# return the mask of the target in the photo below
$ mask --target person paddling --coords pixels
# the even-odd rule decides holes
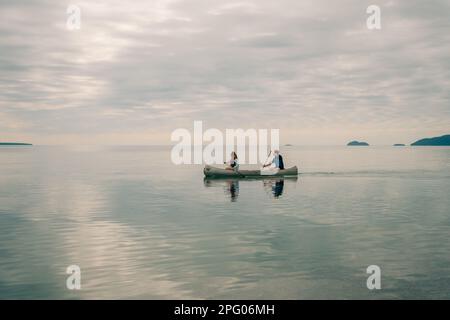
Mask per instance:
[[[280,155],[279,150],[274,150],[274,156],[271,162],[263,165],[263,169],[264,168],[268,167],[277,168],[281,170],[284,170],[284,164],[283,157]]]

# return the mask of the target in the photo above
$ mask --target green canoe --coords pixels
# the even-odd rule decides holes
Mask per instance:
[[[276,174],[272,175],[261,175],[260,170],[237,170],[239,171],[228,170],[207,165],[204,169],[204,173],[205,177],[215,178],[234,177],[238,178],[259,177],[269,178],[272,177],[295,176],[299,175],[298,174],[298,170],[296,166],[282,170],[279,170]]]

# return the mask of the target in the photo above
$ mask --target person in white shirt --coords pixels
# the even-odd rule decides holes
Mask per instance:
[[[284,169],[284,165],[282,156],[279,154],[279,150],[274,150],[273,155],[274,153],[274,156],[271,162],[264,165],[263,164],[263,168],[269,167],[276,168],[283,170]]]

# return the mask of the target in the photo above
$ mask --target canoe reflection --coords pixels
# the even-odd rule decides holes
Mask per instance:
[[[287,178],[277,178],[273,178],[255,179],[242,179],[236,178],[232,179],[228,178],[221,179],[213,178],[215,179],[208,178],[204,178],[204,183],[205,187],[223,187],[225,194],[229,197],[232,202],[236,202],[238,198],[240,190],[240,181],[248,181],[256,183],[262,183],[264,189],[267,193],[271,195],[276,199],[280,198],[283,194],[285,185],[285,180],[295,182],[297,181],[297,177]]]
[[[204,178],[204,183],[205,187],[223,187],[225,194],[229,196],[231,201],[233,202],[237,201],[237,199],[239,195],[239,180],[237,179],[212,179]]]

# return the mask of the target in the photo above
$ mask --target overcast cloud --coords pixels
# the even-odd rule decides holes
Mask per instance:
[[[281,128],[282,143],[307,144],[342,144],[351,139],[363,139],[375,144],[409,143],[421,137],[450,133],[450,0],[363,1],[359,0],[324,1],[283,0],[225,1],[206,0],[122,1],[28,1],[0,0],[0,141],[28,141],[39,144],[83,143],[158,144],[170,143],[170,132],[179,127],[191,128],[194,120],[203,120],[206,127],[229,128]],[[68,31],[66,25],[68,4],[75,4],[81,8],[81,31]],[[381,6],[382,30],[368,30],[366,9],[371,3]]]

